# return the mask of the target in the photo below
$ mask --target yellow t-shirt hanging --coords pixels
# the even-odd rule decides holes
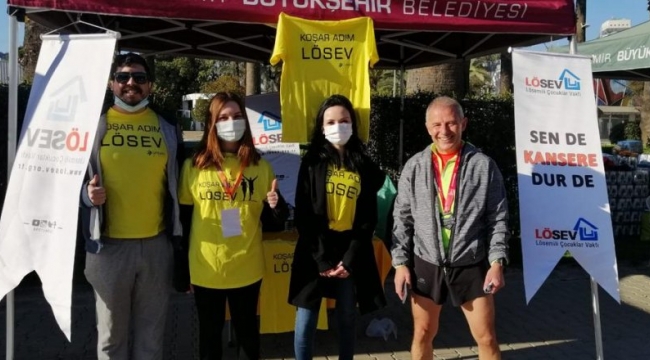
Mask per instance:
[[[166,193],[166,169],[168,154],[157,115],[150,109],[137,114],[126,114],[110,109],[107,113],[107,131],[101,142],[100,159],[102,168],[103,184],[106,190],[105,218],[106,224],[103,235],[114,238],[131,239],[152,237],[164,230],[164,201]]]
[[[343,168],[337,169],[335,166],[329,165],[326,176],[326,185],[327,207],[329,222],[329,229],[337,231],[342,231],[351,230],[353,226],[356,209],[357,200],[361,191],[360,176],[356,173]]]
[[[250,165],[245,168],[241,181],[234,194],[232,202],[229,194],[223,188],[219,174],[215,167],[202,170],[192,167],[192,160],[188,158],[183,165],[179,187],[179,203],[186,205],[194,205],[190,235],[189,259],[191,283],[203,287],[219,289],[237,288],[249,285],[261,279],[264,273],[264,259],[262,243],[262,229],[260,219],[267,193],[270,189],[275,176],[269,163],[262,159],[256,166]],[[223,164],[224,174],[230,185],[235,184],[241,168],[238,158],[231,154],[226,154]],[[237,234],[232,234],[233,225],[238,229]],[[237,213],[232,217],[233,212]]]
[[[359,137],[366,142],[369,136],[370,96],[369,67],[374,65],[379,59],[375,43],[373,21],[367,17],[338,21],[319,21],[307,20],[280,13],[274,49],[270,62],[273,66],[283,60],[280,91],[282,126],[283,131],[282,138],[284,142],[308,142],[312,131],[319,106],[329,95],[340,94],[346,96],[352,103],[357,111]]]

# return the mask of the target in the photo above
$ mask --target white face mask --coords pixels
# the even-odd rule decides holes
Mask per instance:
[[[244,119],[230,119],[232,120],[221,121],[216,123],[217,135],[221,140],[230,142],[239,141],[243,136],[246,129],[246,124]]]
[[[149,102],[147,97],[145,98],[135,105],[130,105],[124,102],[123,100],[116,96],[114,96],[114,104],[127,112],[132,113],[136,112],[142,109],[147,106]]]
[[[328,141],[334,145],[345,145],[351,137],[352,133],[352,123],[335,123],[337,124],[325,125],[324,128],[324,133],[325,137]]]

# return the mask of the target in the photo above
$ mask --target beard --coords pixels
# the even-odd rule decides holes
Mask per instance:
[[[124,86],[121,91],[119,95],[115,95],[118,97],[125,103],[129,105],[134,106],[140,103],[144,99],[143,92],[141,88],[137,86]],[[133,94],[134,94],[141,95],[135,98],[137,99],[132,98]],[[128,94],[131,92],[132,94]]]

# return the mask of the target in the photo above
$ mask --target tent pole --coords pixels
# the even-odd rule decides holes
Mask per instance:
[[[403,161],[404,151],[403,147],[404,139],[404,121],[405,99],[405,91],[404,76],[405,72],[404,59],[404,48],[400,45],[400,74],[399,78],[400,82],[399,86],[400,96],[400,113],[399,136],[399,153],[398,151],[399,171],[401,172],[403,165]]]
[[[578,53],[577,50],[577,43],[575,37],[576,36],[571,36],[570,39],[570,54],[574,54],[574,55]]]
[[[603,354],[602,331],[600,313],[599,299],[598,294],[598,286],[593,276],[590,277],[593,314],[594,325],[597,360],[604,360]],[[570,54],[577,55],[577,42],[575,36],[571,36],[570,45]]]
[[[18,49],[17,45],[18,29],[18,21],[16,15],[17,9],[13,8],[9,8],[9,59],[8,63],[9,67],[8,107],[7,150],[7,180],[9,179],[16,153],[17,139],[17,117],[18,59]],[[6,360],[14,360],[15,318],[15,302],[14,293],[12,289],[6,296]]]

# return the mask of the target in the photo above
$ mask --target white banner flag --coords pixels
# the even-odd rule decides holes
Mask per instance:
[[[532,298],[565,252],[569,251],[581,266],[615,299],[620,302],[613,234],[594,95],[590,57],[539,53],[514,50],[513,55],[513,75],[515,102],[516,143],[524,277],[527,303]]]
[[[295,192],[300,164],[300,149],[298,143],[282,143],[282,123],[280,119],[280,101],[278,92],[269,94],[246,96],[246,109],[256,149],[261,153],[263,158],[271,164],[278,180],[279,190],[286,201],[293,206],[295,202]]]
[[[4,296],[18,285],[25,275],[35,270],[41,279],[44,294],[63,333],[70,340],[72,283],[80,192],[103,102],[116,40],[115,34],[92,35],[44,36],[21,134],[21,138],[8,187],[0,222],[0,298]]]

